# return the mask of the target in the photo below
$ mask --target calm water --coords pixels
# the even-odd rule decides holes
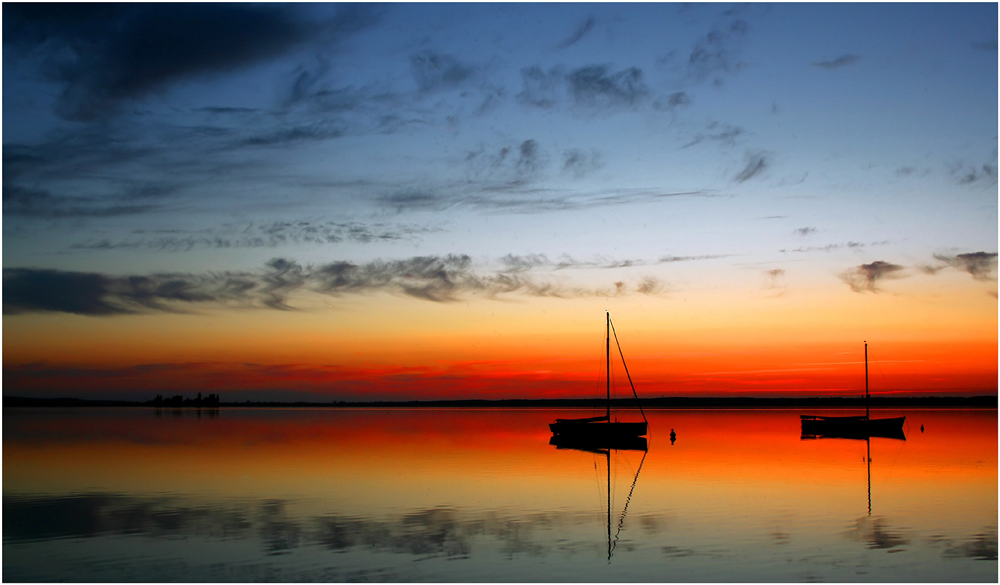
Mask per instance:
[[[657,581],[997,581],[997,410],[882,410],[877,416],[907,415],[906,440],[801,439],[797,410],[652,411],[648,451],[612,451],[608,454],[558,449],[549,444],[548,421],[572,413],[542,410],[220,410],[216,415],[139,409],[3,409],[3,581],[11,581]]]

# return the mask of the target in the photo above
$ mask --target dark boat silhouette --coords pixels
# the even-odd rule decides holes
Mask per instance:
[[[620,441],[625,443],[647,434],[647,421],[640,403],[638,406],[643,418],[643,422],[626,422],[611,420],[610,405],[610,386],[611,382],[610,369],[610,339],[613,328],[609,313],[606,313],[606,353],[607,393],[606,412],[604,416],[570,419],[558,419],[549,425],[551,432],[563,442],[571,442],[610,445]],[[638,401],[637,395],[615,332],[615,338],[626,374],[634,395]]]
[[[868,375],[868,361],[867,342],[865,342],[865,415],[851,416],[832,416],[800,415],[802,432],[803,436],[807,435],[863,439],[871,436],[906,439],[902,429],[906,417],[871,419],[869,404],[870,399]]]

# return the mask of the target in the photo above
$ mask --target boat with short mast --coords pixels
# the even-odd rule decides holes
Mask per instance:
[[[906,417],[901,417],[874,419],[870,418],[870,398],[868,368],[868,347],[865,341],[865,414],[861,416],[832,416],[800,415],[802,435],[815,435],[836,436],[848,438],[861,438],[873,436],[882,436],[895,437],[903,434],[902,428]]]

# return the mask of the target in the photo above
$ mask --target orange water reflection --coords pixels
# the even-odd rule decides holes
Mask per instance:
[[[655,581],[667,578],[684,581],[923,580],[982,580],[996,572],[997,464],[997,414],[995,410],[884,410],[874,416],[907,416],[906,441],[876,438],[870,441],[800,438],[799,410],[651,410],[648,452],[612,451],[608,456],[550,446],[547,423],[570,412],[550,410],[369,409],[196,411],[137,409],[6,409],[4,413],[4,542],[12,552],[4,569],[7,580],[130,580],[129,575],[161,576],[159,566],[179,567],[167,580],[218,580],[215,567],[256,567],[253,579],[275,579],[275,563],[261,564],[261,553],[293,555],[286,580],[348,580],[354,572],[310,573],[317,566],[368,571],[391,564],[395,581],[560,580]],[[155,559],[120,565],[115,547],[130,544],[154,553]],[[607,560],[608,523],[619,538],[614,571]],[[205,548],[209,565],[172,548],[181,541],[185,551]],[[430,558],[476,560],[462,565],[412,564]]]
[[[419,481],[425,477],[450,476],[457,481],[474,481],[486,475],[501,484],[512,470],[522,477],[559,479],[581,475],[581,460],[591,455],[556,450],[548,444],[547,424],[562,412],[532,409],[504,410],[286,410],[274,411],[225,409],[211,417],[208,412],[131,409],[5,412],[4,443],[5,489],[57,492],[97,488],[124,491],[152,489],[174,492],[200,491],[209,486],[223,493],[248,483],[262,488],[272,483],[287,490],[322,493],[326,488],[319,480],[349,477],[377,482]],[[645,485],[688,481],[803,484],[852,482],[866,477],[864,441],[801,439],[799,435],[798,410],[655,410],[650,412],[650,455],[642,476]],[[907,415],[907,440],[873,439],[872,456],[876,473],[890,471],[896,480],[990,484],[997,488],[997,411],[971,410],[885,410],[872,416]],[[667,436],[674,428],[678,441],[672,446]]]

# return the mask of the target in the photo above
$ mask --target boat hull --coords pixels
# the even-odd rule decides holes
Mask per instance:
[[[905,435],[902,428],[906,417],[901,417],[878,419],[870,419],[863,416],[829,417],[806,415],[801,415],[801,426],[802,436],[806,438],[819,437],[853,438],[862,439],[870,437],[879,437],[905,439]]]
[[[580,422],[569,420],[557,420],[557,422],[549,424],[551,432],[555,435],[570,437],[616,438],[623,437],[635,437],[647,434],[647,422]]]

